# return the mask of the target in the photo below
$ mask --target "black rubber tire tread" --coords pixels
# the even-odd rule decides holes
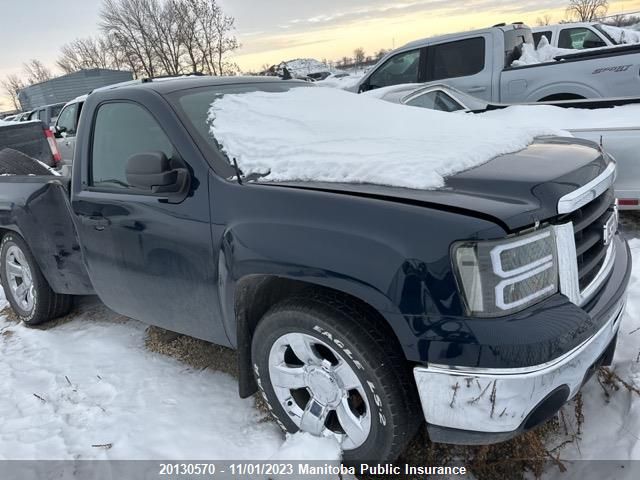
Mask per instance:
[[[263,317],[255,331],[252,352],[256,352],[256,343],[266,338],[269,333],[278,327],[277,317],[283,312],[293,312],[310,315],[325,321],[330,318],[331,327],[340,338],[354,346],[354,350],[376,374],[378,391],[391,414],[386,423],[393,426],[392,439],[385,445],[376,445],[371,453],[363,457],[358,455],[358,450],[344,452],[343,460],[347,463],[354,463],[372,461],[394,461],[402,453],[408,442],[412,440],[424,420],[411,366],[406,360],[390,326],[344,295],[338,293],[310,290],[289,298],[275,305]],[[271,411],[282,427],[291,432],[296,432],[297,428],[284,412],[285,422],[274,411],[260,381],[258,381],[261,392],[269,404]]]
[[[5,290],[5,295],[17,317],[29,326],[34,326],[65,315],[71,312],[73,296],[69,295],[58,294],[53,291],[44,277],[31,251],[25,241],[18,235],[14,233],[7,233],[2,238],[0,245],[0,279]],[[31,270],[33,280],[35,287],[35,306],[31,312],[24,311],[18,306],[6,286],[5,271],[6,251],[11,244],[17,245],[23,252]]]
[[[31,157],[17,150],[7,148],[0,151],[0,175],[4,174],[11,175],[25,175],[48,176],[53,175],[46,167]]]

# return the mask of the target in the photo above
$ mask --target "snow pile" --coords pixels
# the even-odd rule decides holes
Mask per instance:
[[[544,105],[517,105],[508,107],[504,109],[489,111],[475,116],[502,122],[515,127],[540,126],[547,126],[554,129],[565,130],[629,128],[640,127],[640,104],[632,104],[612,108],[592,110],[588,109],[566,108]]]
[[[284,93],[259,92],[226,95],[212,103],[209,113],[210,131],[231,159],[236,159],[244,174],[270,172],[263,181],[307,181],[378,184],[419,189],[432,189],[444,186],[444,177],[477,166],[503,154],[515,152],[528,146],[536,136],[559,133],[554,129],[544,126],[514,127],[500,120],[455,115],[424,109],[415,109],[335,89],[310,87],[292,89]]]
[[[333,74],[328,77],[324,80],[316,82],[316,84],[320,86],[341,89],[346,90],[350,88],[355,87],[360,81],[364,75],[364,72],[360,74]]]
[[[330,72],[331,70],[327,65],[317,60],[310,58],[305,58],[303,59],[298,59],[281,62],[278,66],[276,72],[281,75],[284,73],[285,66],[293,78],[304,78],[311,74],[315,73]]]
[[[196,371],[177,361],[145,349],[145,326],[138,322],[125,320],[94,301],[85,303],[72,321],[47,330],[29,328],[0,316],[0,420],[0,459],[163,459],[252,460],[312,458],[334,461],[340,458],[339,448],[334,440],[311,440],[294,436],[283,445],[281,431],[274,423],[264,422],[252,399],[241,400],[238,396],[237,381],[229,375],[208,370]],[[0,287],[0,308],[5,307],[4,293]],[[314,453],[307,453],[304,448],[314,448]]]
[[[614,39],[617,43],[622,44],[635,44],[640,43],[640,31],[628,28],[623,28],[601,24],[601,28]]]
[[[279,450],[270,460],[277,461],[296,459],[302,461],[329,461],[338,464],[342,457],[342,453],[339,445],[335,439],[327,437],[317,437],[305,432],[299,432],[292,435],[288,434],[286,440]]]
[[[518,67],[555,61],[556,56],[578,53],[574,50],[557,48],[550,45],[546,36],[542,36],[538,44],[537,48],[532,44],[526,43],[522,44],[522,53],[519,59],[515,60],[511,65],[513,67]]]

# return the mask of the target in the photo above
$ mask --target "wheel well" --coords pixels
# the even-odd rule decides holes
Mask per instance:
[[[240,396],[244,399],[257,391],[257,386],[252,372],[251,351],[251,346],[253,334],[259,321],[272,306],[288,298],[304,292],[304,295],[315,296],[315,295],[336,296],[353,304],[364,311],[366,315],[387,331],[388,337],[391,341],[397,344],[397,348],[402,348],[395,333],[384,317],[371,305],[352,295],[333,289],[308,282],[295,280],[274,276],[253,276],[242,280],[238,285],[236,292],[235,303]]]
[[[577,94],[564,93],[556,94],[550,95],[537,101],[539,102],[558,101],[567,100],[581,100],[586,98],[582,96]]]

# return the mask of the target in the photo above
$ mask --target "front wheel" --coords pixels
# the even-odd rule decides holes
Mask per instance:
[[[319,436],[333,437],[341,444],[346,462],[386,461],[396,458],[421,424],[422,419],[410,370],[403,357],[389,337],[389,332],[380,323],[352,304],[329,297],[320,296],[287,300],[273,308],[260,321],[253,338],[252,353],[255,375],[262,393],[272,412],[282,427],[289,432],[304,431]]]
[[[71,296],[57,294],[53,292],[36,262],[29,248],[22,238],[15,234],[9,233],[2,238],[0,245],[0,276],[6,297],[17,317],[27,325],[36,325],[57,317],[67,314],[71,308]]]

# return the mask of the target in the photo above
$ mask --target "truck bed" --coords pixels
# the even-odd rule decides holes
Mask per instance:
[[[28,239],[31,250],[45,277],[54,291],[65,294],[89,295],[94,293],[88,274],[84,265],[75,227],[69,206],[69,178],[51,176],[2,176],[0,180],[0,230],[13,231]]]
[[[40,122],[24,122],[22,123],[14,123],[4,124],[0,126],[0,151],[9,148],[19,151],[50,166],[54,165],[52,153],[44,132],[44,125]]]

